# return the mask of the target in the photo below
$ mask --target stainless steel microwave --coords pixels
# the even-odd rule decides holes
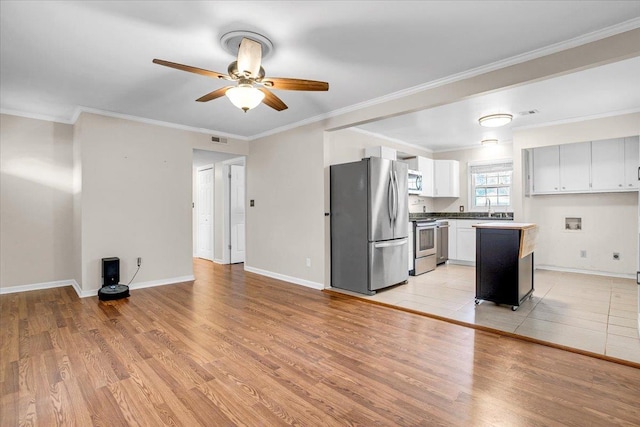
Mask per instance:
[[[422,174],[420,171],[410,170],[408,172],[408,194],[420,194],[422,191]]]

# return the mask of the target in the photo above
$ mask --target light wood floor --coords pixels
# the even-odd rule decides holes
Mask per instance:
[[[336,296],[244,272],[242,265],[222,266],[199,260],[195,261],[196,282],[133,291],[129,299],[101,304],[95,297],[79,299],[71,287],[0,296],[0,360],[0,426],[33,425],[148,425],[219,426],[234,425],[390,425],[479,425],[483,426],[566,425],[585,426],[640,425],[640,370],[630,367],[452,324],[341,296]]]

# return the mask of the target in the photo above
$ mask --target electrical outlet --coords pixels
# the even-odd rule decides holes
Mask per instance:
[[[582,258],[586,258],[587,256],[587,251],[585,250],[581,250],[580,253],[580,257]]]
[[[613,255],[613,260],[620,260],[620,253],[616,252],[614,252]]]
[[[307,267],[311,267],[311,258],[306,258],[306,265]]]
[[[140,257],[138,257],[137,260],[137,266],[140,267],[142,262],[142,258]]]

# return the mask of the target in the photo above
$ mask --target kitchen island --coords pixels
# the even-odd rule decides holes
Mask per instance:
[[[491,301],[500,304],[512,305],[512,310],[516,311],[522,302],[533,295],[534,288],[533,271],[534,273],[533,256],[537,234],[537,225],[532,223],[518,223],[501,221],[477,224],[473,226],[476,230],[476,304],[483,300]]]

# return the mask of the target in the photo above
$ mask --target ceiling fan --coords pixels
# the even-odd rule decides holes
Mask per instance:
[[[267,47],[267,53],[272,46],[267,38],[256,33],[240,32],[233,32],[236,38],[223,36],[223,43],[227,40],[232,42],[241,36],[236,60],[228,66],[228,75],[195,67],[158,59],[153,59],[153,63],[214,78],[232,81],[236,83],[213,91],[197,99],[198,102],[207,102],[226,95],[234,105],[246,112],[250,109],[254,108],[262,102],[268,106],[278,111],[286,110],[288,106],[269,89],[306,91],[328,91],[330,85],[326,82],[300,79],[273,77],[265,77],[265,71],[261,65],[263,54],[263,47]],[[246,36],[247,34],[254,35],[260,42]]]

